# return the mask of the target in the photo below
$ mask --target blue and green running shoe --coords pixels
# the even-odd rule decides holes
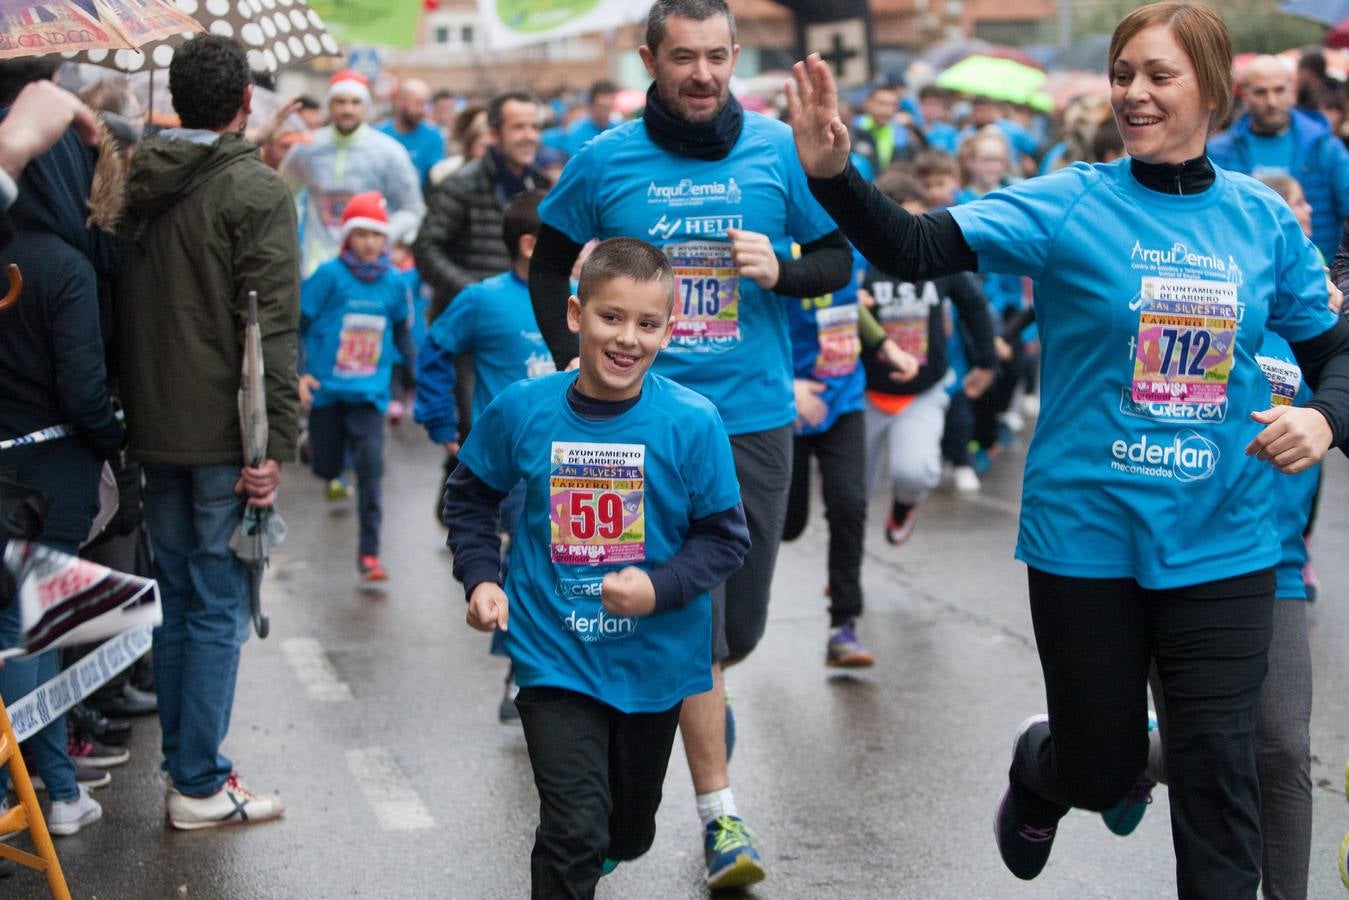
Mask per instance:
[[[705,853],[708,871],[706,883],[710,890],[717,890],[742,887],[761,881],[767,876],[760,856],[753,844],[753,834],[738,816],[723,815],[707,823],[705,835]]]
[[[1136,781],[1124,798],[1100,814],[1110,831],[1119,836],[1128,836],[1138,827],[1152,799],[1151,791],[1157,785],[1144,775]],[[1155,712],[1148,710],[1148,732],[1150,736],[1157,730],[1158,724]]]

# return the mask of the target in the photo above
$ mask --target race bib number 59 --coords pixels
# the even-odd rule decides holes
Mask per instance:
[[[644,484],[645,445],[553,442],[551,453],[549,498],[551,559],[554,564],[577,565],[601,565],[638,562],[645,559]]]

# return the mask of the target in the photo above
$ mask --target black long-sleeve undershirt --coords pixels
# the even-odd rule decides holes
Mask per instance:
[[[566,319],[566,300],[570,293],[570,274],[583,246],[552,226],[543,223],[540,229],[535,248],[530,260],[529,275],[529,291],[537,325],[559,371],[563,371],[579,352],[578,337],[570,332]]]
[[[812,193],[839,226],[843,233],[871,264],[883,272],[907,281],[916,282],[959,272],[978,270],[978,260],[951,213],[945,209],[914,216],[887,198],[849,164],[842,173],[829,179],[808,178],[808,184]]]
[[[1332,430],[1332,446],[1338,446],[1349,456],[1349,449],[1345,444],[1349,437],[1349,323],[1338,317],[1334,326],[1316,337],[1301,342],[1290,342],[1290,346],[1307,383],[1315,392],[1307,407],[1318,410],[1326,419]]]

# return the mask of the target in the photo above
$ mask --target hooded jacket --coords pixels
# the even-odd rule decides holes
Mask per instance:
[[[117,456],[124,432],[110,403],[99,295],[100,279],[110,278],[120,252],[114,235],[87,224],[95,166],[94,153],[70,130],[54,146],[27,165],[19,181],[19,196],[8,213],[14,237],[0,252],[0,268],[11,263],[20,267],[24,287],[17,304],[0,313],[0,440],[11,439],[57,424],[74,425],[75,437],[88,452],[104,460]],[[0,275],[0,281],[8,288],[8,277]]]
[[[123,228],[127,251],[116,291],[115,316],[120,363],[119,389],[126,410],[130,453],[143,462],[184,465],[241,464],[243,456],[237,397],[240,381],[249,291],[257,291],[269,429],[267,457],[285,462],[295,458],[298,403],[296,376],[296,332],[299,315],[299,259],[294,202],[280,178],[260,160],[257,148],[236,133],[225,133],[205,144],[208,132],[173,132],[145,140],[135,154],[129,174]]]
[[[1294,108],[1290,125],[1293,136],[1293,154],[1288,173],[1299,182],[1312,209],[1312,240],[1328,261],[1335,255],[1342,225],[1349,214],[1349,153],[1342,142],[1332,134],[1324,119]],[[1252,131],[1250,114],[1245,114],[1236,120],[1228,130],[1211,138],[1208,143],[1208,154],[1214,165],[1243,174],[1253,174],[1254,166],[1251,145],[1257,138]]]

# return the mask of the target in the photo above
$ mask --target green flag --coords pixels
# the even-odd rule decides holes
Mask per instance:
[[[421,0],[309,0],[309,4],[322,18],[335,39],[345,46],[353,43],[403,48],[413,47],[422,9]]]

